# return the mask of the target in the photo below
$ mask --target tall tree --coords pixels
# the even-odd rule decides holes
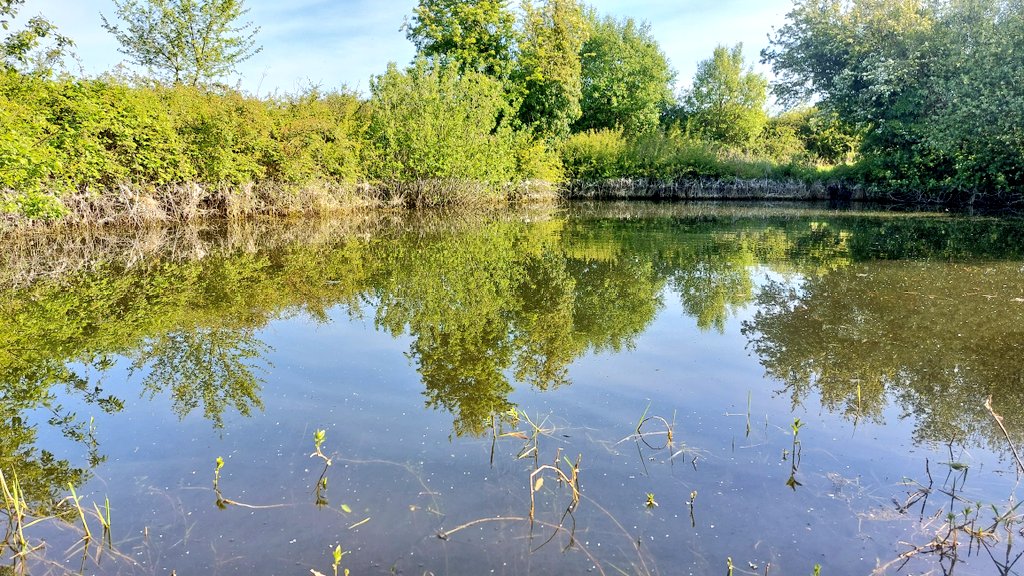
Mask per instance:
[[[477,72],[501,79],[507,79],[512,69],[517,38],[515,16],[509,8],[507,0],[420,0],[411,20],[405,27],[408,39],[414,43],[420,56],[447,64],[457,65],[461,70]]]
[[[25,73],[32,73],[40,75],[47,75],[57,66],[74,45],[71,39],[58,33],[56,27],[48,20],[40,15],[29,19],[24,29],[6,35],[0,43],[0,67]],[[0,26],[5,31],[9,31],[11,20],[15,18],[25,0],[0,0]]]
[[[671,85],[675,75],[666,57],[652,37],[648,23],[637,24],[632,18],[617,20],[611,17],[599,18],[592,10],[588,15],[590,34],[581,51],[582,77],[581,117],[573,127],[577,130],[608,129],[620,128],[629,134],[641,133],[657,127],[661,113],[673,101]]]
[[[120,50],[135,64],[146,68],[159,79],[167,82],[194,86],[208,83],[235,71],[236,66],[261,50],[254,40],[259,29],[250,22],[238,22],[248,11],[244,6],[244,0],[114,0],[118,16],[124,23],[124,28],[112,23],[103,15],[103,27],[114,36],[122,46]]]
[[[889,187],[930,199],[973,201],[979,193],[1019,194],[1024,185],[1024,100],[1018,87],[1024,80],[1024,4],[1019,0],[799,0],[787,17],[787,23],[775,32],[761,59],[772,64],[778,78],[775,91],[785,103],[816,97],[823,108],[837,112],[842,120],[859,128],[865,135],[861,151],[874,169],[867,174]]]
[[[523,0],[523,35],[520,46],[519,64],[516,79],[523,96],[519,112],[521,121],[547,139],[559,139],[569,135],[571,126],[583,115],[580,104],[582,96],[582,68],[580,52],[587,38],[589,30],[580,4],[575,0],[545,0],[539,7],[528,0]]]
[[[684,103],[690,130],[703,138],[728,145],[745,147],[751,145],[767,123],[765,108],[768,82],[765,77],[745,67],[741,43],[733,47],[717,46],[711,58],[700,63],[691,88],[686,94]]]

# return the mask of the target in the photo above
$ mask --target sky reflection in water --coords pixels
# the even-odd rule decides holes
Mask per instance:
[[[75,521],[78,513],[61,501],[71,481],[87,507],[111,499],[113,553],[92,542],[88,571],[99,573],[331,573],[331,550],[340,543],[352,574],[694,573],[722,572],[730,557],[738,573],[810,574],[818,563],[826,574],[896,573],[904,552],[912,551],[907,569],[992,574],[1006,560],[1006,521],[987,534],[994,512],[975,512],[977,501],[1004,510],[1016,502],[1015,466],[1006,437],[983,403],[990,395],[1013,444],[1021,446],[1024,393],[1024,224],[1015,220],[747,206],[607,204],[549,212],[232,226],[226,230],[153,231],[85,237],[13,239],[0,275],[4,288],[0,323],[3,472],[18,476],[34,509]],[[48,521],[32,529],[48,546],[28,556],[34,573],[55,563],[77,570],[79,532]],[[981,535],[967,558],[970,535],[961,530],[957,561],[942,534],[950,510],[957,525]],[[317,490],[324,463],[310,456],[316,429],[326,430],[327,486]],[[234,504],[220,510],[212,486],[215,458],[225,458],[217,488]],[[579,503],[558,474],[571,478],[578,457]]]

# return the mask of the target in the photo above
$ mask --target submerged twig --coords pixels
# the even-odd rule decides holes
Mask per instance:
[[[1017,464],[1018,475],[1024,473],[1024,464],[1013,443],[1004,424],[1002,416],[996,413],[992,405],[992,401],[993,397],[990,395],[986,400],[984,405],[996,422],[1005,437]]]

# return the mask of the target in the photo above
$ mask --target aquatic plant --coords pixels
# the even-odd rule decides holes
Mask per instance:
[[[654,508],[659,506],[658,502],[655,499],[655,495],[652,493],[647,493],[646,495],[645,508]]]
[[[697,491],[691,491],[689,499],[687,502],[687,504],[691,521],[691,527],[696,527],[695,517],[694,512],[694,505],[697,495]]]
[[[322,452],[322,446],[326,437],[326,431],[318,428],[314,433],[313,439],[314,443],[314,452],[310,454],[309,458],[320,458],[324,463],[324,467],[318,479],[314,490],[315,494],[315,503],[317,507],[328,506],[328,501],[325,496],[328,484],[327,472],[332,464],[332,460]]]
[[[802,486],[802,483],[795,478],[800,464],[802,452],[802,445],[799,436],[800,429],[805,425],[799,418],[795,418],[791,425],[792,435],[792,449],[789,453],[791,466],[790,469],[790,474],[785,484],[795,491],[797,487]],[[784,450],[783,459],[787,459],[787,454]]]
[[[80,503],[80,499],[76,493],[73,485],[69,483],[68,487],[71,493],[71,502],[78,512],[81,520],[86,540],[91,540],[92,536],[85,516],[85,512]]]

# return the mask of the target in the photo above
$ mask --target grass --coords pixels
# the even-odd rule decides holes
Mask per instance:
[[[841,187],[836,173],[830,168],[792,160],[782,160],[729,150],[714,144],[693,139],[681,134],[660,132],[629,139],[614,130],[574,134],[563,144],[562,155],[570,181],[567,195],[574,197],[685,198],[751,198],[826,199]],[[853,196],[862,194],[861,190],[847,185],[842,191]]]

